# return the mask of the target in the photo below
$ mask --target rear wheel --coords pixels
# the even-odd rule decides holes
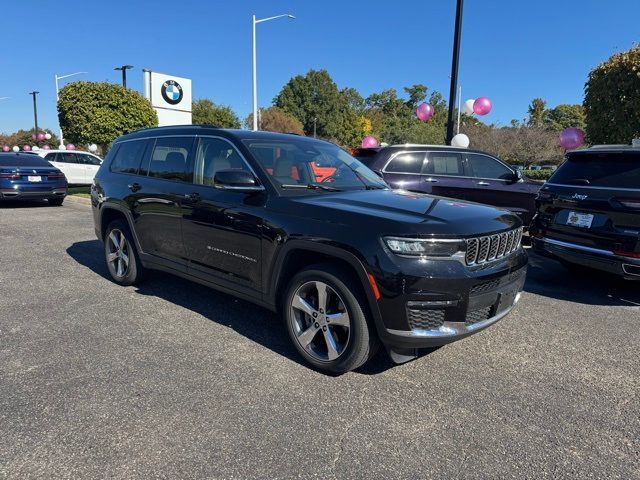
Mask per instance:
[[[132,236],[127,224],[121,220],[115,220],[108,225],[104,238],[105,258],[110,275],[115,282],[121,285],[132,285],[137,283],[142,279],[143,271],[143,267],[140,262],[138,256]]]
[[[62,205],[64,201],[64,197],[60,198],[52,198],[48,199],[48,202],[50,206],[60,206]]]
[[[322,371],[340,374],[357,368],[366,362],[377,351],[378,339],[366,316],[367,308],[359,293],[352,290],[346,285],[354,283],[348,274],[331,265],[318,265],[299,272],[291,281],[286,291],[283,306],[287,329],[294,346],[307,362]]]

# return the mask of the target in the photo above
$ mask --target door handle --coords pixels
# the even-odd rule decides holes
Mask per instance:
[[[131,183],[133,184],[129,184],[128,187],[134,193],[141,189],[143,187],[138,183]]]
[[[438,181],[438,180],[431,178],[427,178],[426,177],[425,182],[432,183],[437,183]]]
[[[481,181],[479,182],[478,182],[475,184],[482,186],[487,186],[491,185],[487,182]]]
[[[200,200],[200,194],[196,192],[192,192],[184,195],[184,199],[190,202],[196,203],[197,202]]]

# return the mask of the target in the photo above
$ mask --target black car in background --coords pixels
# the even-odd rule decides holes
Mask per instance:
[[[535,198],[542,184],[522,177],[519,171],[503,162],[494,156],[482,151],[439,145],[421,145],[406,144],[369,149],[359,148],[353,154],[372,170],[379,172],[391,187],[480,203],[508,209],[520,217],[527,228],[535,212]]]
[[[138,283],[144,270],[167,271],[281,312],[293,344],[306,361],[321,370],[338,373],[354,369],[372,357],[380,340],[396,362],[414,358],[420,348],[443,345],[482,330],[508,314],[517,301],[525,279],[527,256],[521,247],[522,221],[510,212],[486,206],[391,189],[372,171],[332,143],[293,135],[225,129],[203,126],[182,126],[142,130],[117,139],[96,176],[91,194],[96,235],[104,242],[105,260],[113,280],[122,285]]]
[[[538,253],[553,257],[568,266],[584,266],[608,272],[630,279],[640,280],[640,149],[629,146],[603,146],[574,151],[567,154],[565,161],[542,188],[537,199],[538,212],[531,227],[532,246]]]
[[[61,206],[67,193],[67,180],[62,172],[37,155],[21,153],[0,153],[0,201],[23,200],[41,200],[46,199],[50,205]]]

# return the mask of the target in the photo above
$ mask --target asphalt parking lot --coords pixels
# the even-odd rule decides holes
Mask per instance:
[[[0,478],[361,478],[365,479],[474,478],[640,478],[640,285],[613,280],[599,274],[575,277],[554,262],[532,255],[526,290],[514,313],[484,332],[403,365],[393,366],[382,354],[362,370],[337,377],[324,376],[301,364],[277,316],[250,304],[165,274],[158,274],[141,286],[122,288],[108,281],[100,244],[94,236],[90,207],[69,200],[60,209],[32,203],[0,207]]]

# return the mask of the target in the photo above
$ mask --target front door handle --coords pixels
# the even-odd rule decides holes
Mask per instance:
[[[491,185],[487,182],[481,181],[479,182],[478,182],[475,184],[482,186],[487,186]]]
[[[427,178],[426,177],[425,182],[433,183],[437,183],[438,181],[438,180],[431,178]]]
[[[131,183],[133,184],[129,184],[128,187],[134,193],[141,189],[143,187],[138,183]]]
[[[198,202],[200,199],[200,194],[196,192],[192,192],[184,195],[184,199],[187,201],[194,203]]]

